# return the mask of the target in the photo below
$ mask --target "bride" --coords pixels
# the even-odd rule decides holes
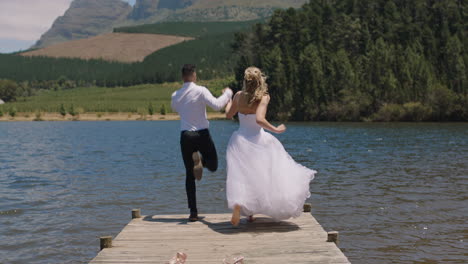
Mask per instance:
[[[243,90],[238,92],[227,106],[226,111],[227,118],[231,118],[239,112],[240,128],[233,133],[227,148],[227,198],[229,208],[233,210],[231,222],[235,227],[239,224],[241,215],[248,216],[248,221],[254,221],[253,214],[262,214],[267,215],[278,221],[300,216],[305,200],[310,197],[309,184],[314,177],[316,171],[307,168],[295,162],[285,150],[281,143],[272,135],[264,131],[265,129],[275,133],[284,133],[287,127],[283,124],[277,127],[269,123],[265,117],[270,99],[267,89],[266,78],[258,68],[250,67],[245,70]]]

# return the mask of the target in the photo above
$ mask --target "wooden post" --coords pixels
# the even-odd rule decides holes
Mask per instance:
[[[104,237],[100,237],[100,249],[103,250],[105,248],[111,248],[112,246],[112,236],[102,236]]]
[[[312,204],[308,203],[305,203],[303,207],[303,212],[311,212],[312,208]]]
[[[328,235],[327,242],[334,242],[335,244],[339,244],[338,243],[339,232],[337,231],[330,231],[332,232],[328,232]]]
[[[139,209],[133,209],[132,212],[132,219],[141,218],[141,210]]]

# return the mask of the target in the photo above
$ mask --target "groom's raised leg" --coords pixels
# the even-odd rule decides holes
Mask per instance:
[[[216,148],[209,132],[209,130],[202,130],[201,132],[200,130],[201,141],[199,146],[199,150],[202,156],[202,162],[203,166],[212,172],[216,171],[218,167],[218,158]]]

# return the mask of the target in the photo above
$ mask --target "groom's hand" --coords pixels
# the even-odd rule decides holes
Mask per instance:
[[[232,91],[230,92],[233,93],[232,89],[231,89],[228,87],[227,87],[223,89],[222,92],[223,94],[228,91]]]

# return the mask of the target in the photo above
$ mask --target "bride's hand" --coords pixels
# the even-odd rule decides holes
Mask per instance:
[[[231,91],[232,93],[232,89],[228,88],[230,87],[225,87],[222,91],[223,94],[228,91]]]
[[[279,125],[276,129],[276,133],[280,134],[285,132],[287,128],[286,127],[284,124]]]

